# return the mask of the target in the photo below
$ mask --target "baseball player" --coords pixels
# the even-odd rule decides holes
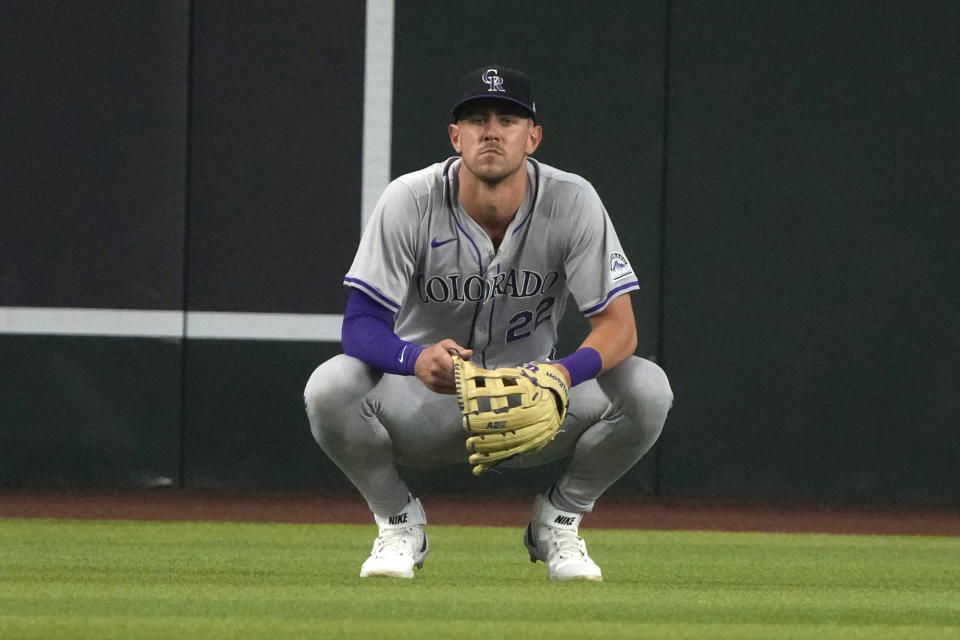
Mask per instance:
[[[385,189],[366,228],[344,283],[351,288],[342,329],[343,353],[318,366],[305,387],[305,403],[314,439],[365,497],[380,532],[359,575],[412,578],[429,551],[425,512],[398,472],[397,465],[426,468],[467,462],[452,353],[481,368],[511,367],[525,363],[551,363],[569,388],[568,409],[554,438],[544,447],[505,460],[499,468],[528,467],[568,458],[564,473],[536,497],[524,539],[531,561],[545,562],[550,580],[602,580],[601,570],[589,555],[578,530],[583,514],[592,510],[597,499],[650,449],[660,434],[673,400],[666,374],[654,363],[633,355],[638,339],[629,295],[639,284],[598,194],[587,180],[532,159],[543,136],[528,76],[515,70],[492,64],[470,72],[460,81],[448,131],[456,156],[394,180]],[[589,319],[590,331],[575,353],[555,354],[559,323],[571,302]]]

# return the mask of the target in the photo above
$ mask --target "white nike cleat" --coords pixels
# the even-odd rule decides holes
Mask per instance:
[[[426,523],[425,513],[418,499],[411,499],[402,512],[384,519],[374,513],[375,520],[379,528],[379,536],[374,542],[370,557],[362,564],[360,577],[384,576],[409,579],[414,577],[414,567],[422,569],[425,557],[429,550],[429,543],[423,527]]]
[[[529,552],[531,562],[542,561],[547,565],[549,579],[558,581],[575,580],[602,581],[602,574],[600,569],[588,555],[584,540],[578,536],[578,527],[583,515],[579,513],[562,511],[553,506],[545,496],[539,494],[535,500],[533,512],[524,537],[524,542]]]

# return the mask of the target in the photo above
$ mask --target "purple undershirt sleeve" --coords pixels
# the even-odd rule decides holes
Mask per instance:
[[[372,367],[385,372],[402,375],[413,375],[415,362],[424,348],[415,343],[402,340],[393,330],[394,313],[357,289],[352,289],[347,301],[341,333],[342,346],[345,354],[357,358]]]

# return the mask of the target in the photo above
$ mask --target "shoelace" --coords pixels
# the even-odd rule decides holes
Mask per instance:
[[[403,529],[391,529],[382,532],[375,541],[373,555],[379,556],[384,555],[402,555],[406,554],[413,555],[416,549],[416,537],[414,528],[405,528]]]
[[[572,556],[587,557],[587,553],[584,540],[575,533],[571,531],[547,527],[551,534],[551,543],[555,546],[562,559]]]

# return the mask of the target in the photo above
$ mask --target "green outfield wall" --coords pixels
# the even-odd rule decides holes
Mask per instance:
[[[0,5],[0,39],[5,45],[0,135],[0,486],[160,487],[341,490],[350,486],[311,439],[300,393],[314,366],[340,351],[335,326],[347,295],[342,283],[379,182],[446,158],[450,84],[464,71],[489,63],[520,67],[533,75],[544,136],[538,159],[588,178],[600,193],[642,284],[632,297],[640,336],[637,354],[660,362],[671,379],[677,401],[660,443],[613,491],[660,496],[960,504],[960,338],[960,162],[955,148],[960,137],[960,4],[944,2],[693,2],[667,1],[450,3],[442,0],[294,2],[183,0],[64,3],[11,0]],[[472,478],[466,466],[435,471],[406,470],[415,489],[542,488],[560,466]],[[570,309],[560,351],[575,349],[588,324]]]

